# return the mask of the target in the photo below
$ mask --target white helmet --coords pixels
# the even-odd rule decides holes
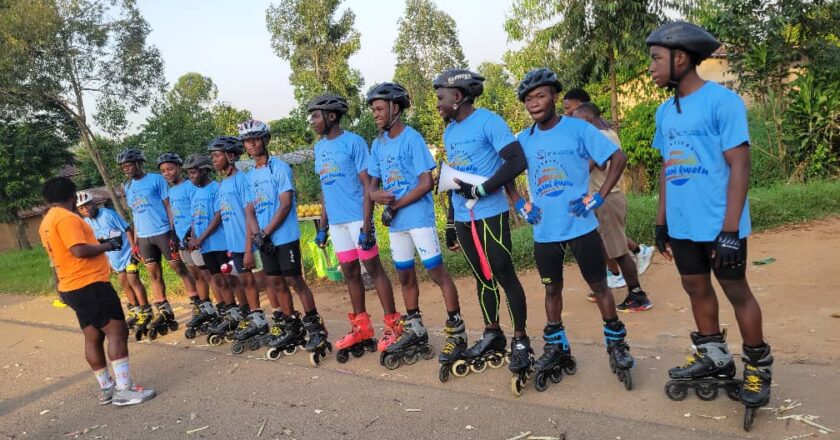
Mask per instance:
[[[94,201],[93,197],[89,192],[85,191],[80,191],[78,192],[77,193],[77,198],[76,207],[80,207]]]

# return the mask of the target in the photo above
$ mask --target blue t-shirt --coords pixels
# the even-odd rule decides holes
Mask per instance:
[[[217,199],[220,185],[217,181],[212,181],[203,187],[195,187],[191,205],[191,215],[193,232],[196,238],[205,232],[218,211],[217,206]],[[227,244],[224,233],[224,227],[221,223],[202,243],[200,249],[201,253],[207,253],[215,251],[227,251]]]
[[[129,227],[128,223],[116,212],[108,208],[99,208],[96,218],[91,218],[85,217],[84,219],[90,226],[93,231],[94,235],[97,239],[108,239],[111,235],[111,231],[119,231],[121,234],[123,245],[122,249],[118,251],[110,251],[105,253],[113,270],[117,272],[123,272],[131,259],[131,248],[126,231]]]
[[[596,229],[599,224],[593,212],[583,217],[575,217],[569,211],[569,202],[587,194],[589,181],[589,159],[601,166],[617,150],[617,146],[592,125],[584,121],[568,117],[564,117],[551,129],[544,131],[535,126],[533,135],[530,127],[522,131],[518,137],[525,153],[528,165],[527,176],[532,202],[542,209],[542,220],[534,226],[534,241],[540,243],[561,242],[582,236]]]
[[[148,173],[138,180],[133,179],[124,185],[126,199],[132,211],[136,234],[141,238],[156,236],[170,232],[170,224],[166,209],[163,201],[169,198],[169,187],[165,180],[160,174]]]
[[[503,160],[497,152],[516,140],[509,127],[499,115],[483,108],[479,108],[461,122],[452,122],[445,128],[443,136],[448,165],[457,170],[490,178],[503,165]],[[510,209],[504,190],[500,189],[478,200],[473,209],[475,219],[481,219],[497,215]],[[470,221],[469,211],[465,206],[466,199],[453,192],[452,201],[455,207],[455,220],[463,222]]]
[[[184,180],[179,184],[169,188],[170,208],[173,216],[175,231],[180,240],[184,239],[192,223],[191,212],[191,200],[196,188],[196,187],[190,180]]]
[[[236,253],[245,253],[246,216],[244,207],[253,202],[252,194],[248,186],[248,180],[243,172],[236,172],[233,176],[225,178],[220,185],[217,201],[216,209],[221,211],[224,227],[224,232],[228,251]]]
[[[266,228],[274,215],[280,207],[279,196],[288,191],[292,191],[292,201],[291,210],[280,227],[271,234],[270,238],[274,244],[279,245],[292,242],[300,238],[300,232],[297,220],[296,204],[291,169],[289,165],[277,157],[269,157],[267,166],[253,169],[246,175],[253,195],[254,207],[257,221],[260,228]]]
[[[344,131],[341,135],[332,140],[322,138],[315,145],[315,171],[320,177],[322,192],[329,223],[334,224],[342,224],[363,220],[363,207],[364,189],[358,175],[367,169],[368,158],[369,154],[366,141],[352,132]]]
[[[749,142],[749,137],[746,108],[741,98],[735,92],[708,80],[702,87],[689,95],[680,98],[681,113],[677,113],[672,98],[660,105],[656,113],[656,128],[652,146],[662,154],[666,185],[666,220],[671,237],[699,242],[713,241],[722,229],[725,216],[730,168],[724,157],[724,152]],[[746,199],[739,223],[740,238],[747,237],[751,231],[751,222],[749,212],[749,201]]]
[[[371,177],[380,178],[383,189],[392,193],[399,200],[417,186],[421,174],[435,168],[436,165],[423,137],[413,128],[406,126],[400,134],[394,139],[389,138],[387,132],[378,137],[373,141],[370,159],[368,165],[368,172]],[[430,192],[411,204],[400,209],[390,226],[390,230],[395,232],[404,231],[416,228],[435,226],[435,216],[432,196]]]

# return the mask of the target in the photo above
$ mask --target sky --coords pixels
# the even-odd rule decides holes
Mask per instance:
[[[272,1],[262,0],[138,0],[141,12],[152,28],[148,42],[160,50],[164,63],[166,80],[170,85],[186,72],[197,72],[211,78],[219,89],[219,100],[251,111],[255,118],[267,121],[286,116],[296,105],[288,79],[290,72],[289,64],[275,55],[270,44],[270,36],[266,28],[265,13]],[[361,33],[361,48],[350,60],[351,67],[359,70],[365,81],[364,90],[374,84],[392,79],[395,60],[392,50],[398,28],[397,22],[404,12],[404,0],[345,0],[339,8],[339,14],[349,7],[356,13],[355,28]],[[460,41],[471,69],[486,61],[499,61],[506,50],[517,46],[508,43],[503,27],[505,15],[510,10],[510,0],[462,0],[458,1],[432,0],[456,21]],[[146,117],[141,113],[133,118],[135,126]]]

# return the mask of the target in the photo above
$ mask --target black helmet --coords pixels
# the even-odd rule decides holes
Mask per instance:
[[[168,152],[160,155],[157,160],[157,165],[159,168],[161,164],[166,163],[173,163],[179,166],[183,166],[183,162],[178,154],[172,152]]]
[[[410,101],[408,92],[401,84],[386,82],[377,85],[371,88],[367,96],[366,101],[369,106],[374,100],[380,99],[396,103],[398,104],[401,110],[403,110],[410,107]]]
[[[348,106],[347,99],[338,95],[330,93],[327,93],[322,95],[318,96],[311,100],[307,106],[307,112],[311,112],[317,110],[332,111],[341,114],[346,114],[349,108]]]
[[[518,86],[517,94],[520,101],[524,102],[527,94],[539,87],[548,85],[553,86],[556,92],[560,92],[562,90],[562,86],[557,77],[556,73],[549,69],[545,68],[540,68],[528,72]]]
[[[443,88],[455,88],[460,89],[465,96],[476,98],[480,96],[483,92],[483,83],[485,78],[477,74],[465,69],[450,69],[442,72],[433,82],[434,89]]]
[[[188,170],[191,169],[205,169],[212,170],[213,166],[210,158],[204,155],[198,154],[193,154],[188,156],[184,164],[184,168]]]
[[[142,152],[138,149],[129,148],[121,151],[117,156],[117,163],[120,165],[124,163],[131,162],[145,162],[145,158]]]
[[[691,23],[678,21],[664,24],[650,33],[646,41],[647,46],[660,46],[671,49],[681,49],[699,56],[701,60],[710,57],[714,51],[720,47],[721,43],[705,29]]]
[[[221,151],[227,153],[233,153],[240,156],[244,151],[241,141],[237,137],[229,136],[221,136],[212,140],[208,145],[208,152],[217,151]]]

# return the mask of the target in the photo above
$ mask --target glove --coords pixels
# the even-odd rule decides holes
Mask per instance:
[[[108,243],[111,247],[111,251],[118,251],[122,249],[123,241],[121,236],[115,236],[117,237],[112,237],[104,240],[104,243]]]
[[[369,250],[376,246],[376,237],[374,228],[371,225],[370,231],[366,234],[361,228],[358,239],[358,243],[362,250]]]
[[[716,238],[714,242],[714,268],[726,267],[737,268],[741,266],[745,263],[745,257],[738,231],[731,232],[721,231]]]
[[[169,244],[170,252],[173,253],[178,252],[179,248],[178,243],[179,245],[179,239],[176,232],[172,229],[169,233]]]
[[[138,261],[140,261],[142,260],[139,247],[136,243],[132,248],[131,252],[133,257]]]
[[[666,223],[662,225],[655,225],[655,244],[660,253],[666,253],[667,249],[666,245],[670,242],[670,237],[668,231],[668,227]]]
[[[468,199],[478,199],[481,197],[486,196],[486,192],[484,190],[483,185],[473,185],[469,183],[458,180],[455,182],[459,185],[459,189],[456,189],[455,192]]]
[[[516,210],[522,219],[533,225],[538,224],[541,220],[541,209],[537,206],[530,202],[526,202],[525,199],[520,198],[515,205]]]
[[[571,201],[569,205],[569,212],[578,217],[585,217],[593,210],[602,205],[604,201],[599,192],[594,194],[595,195],[589,196],[583,195],[582,197]]]
[[[252,240],[254,244],[258,247],[260,251],[268,255],[273,254],[276,249],[276,247],[269,236],[266,236],[262,230],[252,235]]]
[[[314,240],[316,245],[317,245],[322,248],[325,248],[327,244],[328,233],[328,229],[319,229],[317,232]]]
[[[384,226],[389,227],[391,224],[397,212],[397,211],[389,206],[386,206],[383,211],[381,217],[381,221]]]
[[[450,221],[446,225],[445,233],[445,237],[447,248],[451,248],[458,245],[456,229],[454,223]]]

